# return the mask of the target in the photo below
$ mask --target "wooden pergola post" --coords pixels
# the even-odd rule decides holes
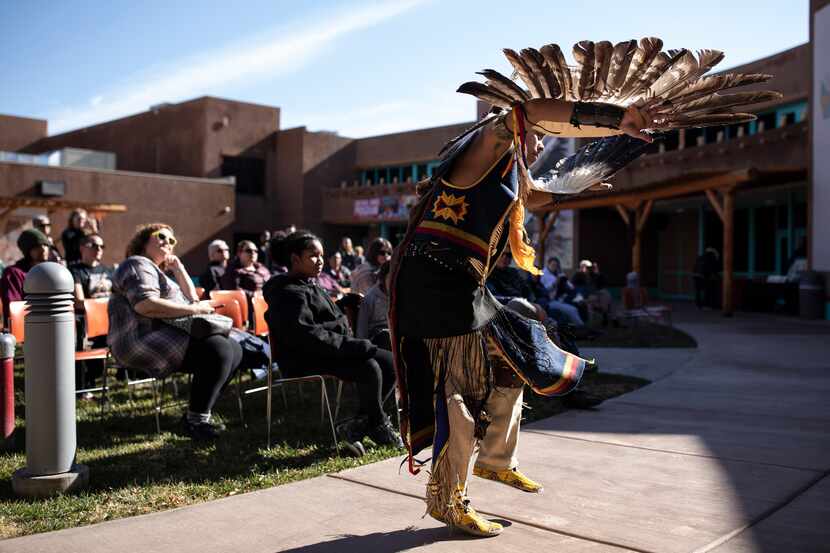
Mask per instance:
[[[653,200],[647,200],[644,205],[638,205],[636,212],[636,224],[634,230],[634,241],[632,255],[632,270],[642,276],[641,265],[641,240],[642,232],[650,214],[653,204]]]
[[[642,233],[653,206],[653,200],[648,200],[644,203],[637,203],[629,216],[629,209],[621,204],[616,204],[615,207],[626,225],[629,229],[633,230],[632,244],[631,265],[633,271],[641,276],[641,261],[642,253],[641,242]],[[631,217],[633,215],[633,222]]]
[[[545,248],[546,241],[552,229],[557,218],[558,218],[559,210],[553,210],[545,216],[544,212],[538,216],[540,228],[539,240],[537,246],[536,258],[537,258],[544,268],[546,261],[544,258]]]
[[[708,188],[705,192],[706,196],[723,225],[723,248],[722,311],[724,316],[732,316],[734,311],[733,285],[734,279],[734,187],[722,189],[723,199],[722,203],[714,191]]]
[[[733,289],[734,263],[734,192],[731,188],[724,191],[723,206],[724,221],[723,238],[723,303],[722,307],[724,316],[732,316],[734,310]]]

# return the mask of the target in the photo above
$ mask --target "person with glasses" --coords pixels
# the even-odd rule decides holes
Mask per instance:
[[[85,236],[81,242],[80,249],[81,259],[68,267],[75,281],[74,290],[76,325],[76,351],[86,350],[87,344],[84,311],[84,300],[88,298],[108,298],[111,294],[114,269],[101,263],[105,247],[103,238],[99,234],[95,233]],[[92,360],[76,363],[76,389],[88,388],[92,382],[103,374],[104,366],[104,360]],[[101,336],[92,341],[89,346],[95,348],[106,346],[106,336]],[[83,399],[91,399],[92,394],[86,394]]]
[[[219,334],[197,339],[180,329],[164,323],[160,319],[165,319],[213,313],[214,309],[209,301],[199,301],[190,275],[174,251],[177,241],[172,228],[162,222],[139,226],[127,247],[125,261],[119,265],[113,276],[113,287],[108,309],[110,322],[108,341],[115,359],[126,367],[160,379],[174,372],[185,372],[193,375],[188,409],[181,422],[183,432],[195,440],[214,440],[224,428],[211,422],[211,412],[222,390],[242,362],[241,346],[230,337]]]
[[[383,264],[391,259],[393,252],[392,244],[387,239],[379,237],[372,241],[369,247],[365,262],[359,266],[352,272],[351,279],[351,292],[358,293],[364,295],[368,292],[371,287],[376,284],[378,271]]]
[[[95,233],[84,237],[80,245],[80,251],[81,257],[79,261],[70,265],[69,269],[73,276],[75,283],[74,293],[76,310],[83,310],[84,299],[91,298],[109,297],[112,289],[112,277],[114,272],[114,268],[101,264],[105,248],[104,240],[99,234]]]
[[[199,285],[204,288],[206,294],[215,289],[221,289],[221,279],[225,273],[229,260],[229,248],[227,244],[224,240],[217,239],[212,241],[208,247],[209,264],[203,273],[199,277]]]
[[[259,255],[259,249],[251,240],[243,240],[237,244],[236,256],[228,266],[220,281],[222,289],[227,290],[242,289],[248,298],[249,313],[252,313],[252,299],[255,292],[262,290],[264,285],[270,278],[271,274],[267,267],[258,261]]]

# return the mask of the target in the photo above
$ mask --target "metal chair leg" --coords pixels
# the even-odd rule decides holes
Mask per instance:
[[[244,428],[248,428],[245,422],[242,395],[242,384],[241,380],[242,376],[242,371],[237,370],[237,381],[236,392],[238,408],[239,412],[240,422]]]
[[[105,413],[105,405],[107,402],[108,382],[107,377],[107,364],[105,358],[103,367],[102,390],[100,412],[100,417],[102,420]]]
[[[271,434],[272,412],[272,395],[273,377],[270,365],[267,371],[267,379],[266,402],[266,422],[267,426],[266,431],[266,449],[270,449],[271,445]],[[283,392],[283,398],[284,396],[284,390]]]
[[[154,410],[155,422],[157,434],[160,434],[160,420],[161,404],[163,393],[163,381],[157,379],[152,382],[153,395],[154,403]]]
[[[322,400],[326,409],[328,413],[333,440],[337,456],[339,457],[339,446],[336,434],[335,428],[334,421],[331,410],[326,389],[325,380],[321,375],[320,380],[322,392]]]
[[[341,398],[342,394],[343,382],[342,380],[338,380],[338,384],[336,397],[335,404],[335,410],[334,417],[336,421],[339,416],[339,411]]]

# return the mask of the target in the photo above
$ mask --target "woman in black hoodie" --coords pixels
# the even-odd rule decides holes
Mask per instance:
[[[368,340],[354,338],[346,316],[316,282],[325,262],[323,249],[319,239],[308,231],[297,231],[285,237],[271,240],[271,256],[280,264],[289,267],[289,273],[273,276],[264,287],[264,296],[268,304],[266,319],[274,340],[277,362],[286,376],[300,376],[310,374],[325,374],[356,383],[360,398],[360,414],[351,423],[341,427],[340,431],[355,454],[365,453],[361,440],[367,435],[377,444],[403,446],[382,408],[382,397],[394,384],[394,366],[391,352],[377,347]]]

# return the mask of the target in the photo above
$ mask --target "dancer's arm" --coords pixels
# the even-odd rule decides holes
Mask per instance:
[[[489,167],[511,146],[513,139],[513,115],[511,110],[506,116],[503,123],[499,122],[486,126],[475,140],[455,161],[448,175],[450,181],[459,186],[468,186],[476,182]],[[523,105],[527,120],[526,129],[531,133],[536,122],[548,122],[562,124],[563,136],[571,136],[577,134],[579,129],[570,125],[576,103],[551,99],[533,99]],[[651,142],[651,137],[642,131],[649,123],[651,116],[649,112],[630,106],[625,111],[619,125],[619,132]]]

